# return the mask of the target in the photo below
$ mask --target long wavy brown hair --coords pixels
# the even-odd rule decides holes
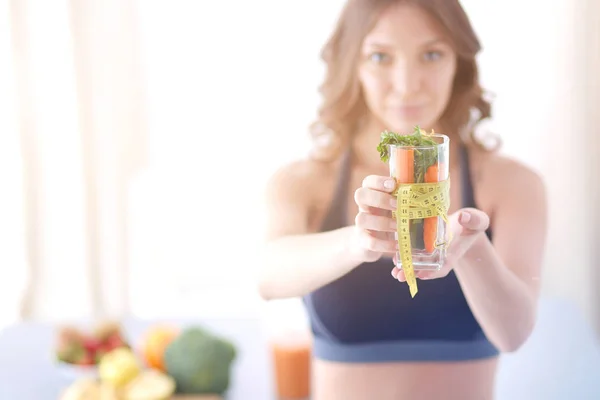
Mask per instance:
[[[457,55],[457,67],[450,101],[439,122],[445,132],[455,133],[465,142],[470,142],[485,148],[475,135],[473,127],[480,121],[491,117],[491,107],[479,82],[478,69],[475,56],[481,51],[481,45],[464,10],[458,0],[348,0],[343,9],[332,34],[322,50],[321,57],[326,65],[325,79],[319,89],[322,99],[322,104],[318,112],[318,119],[310,126],[310,133],[315,143],[313,157],[323,159],[335,159],[348,144],[353,134],[358,130],[368,113],[358,77],[358,67],[361,46],[365,37],[373,28],[382,12],[390,6],[402,1],[422,7],[436,19],[447,34]]]

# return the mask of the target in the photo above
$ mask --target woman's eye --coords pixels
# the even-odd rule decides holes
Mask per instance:
[[[429,51],[424,54],[424,60],[428,62],[436,61],[440,59],[443,55],[442,52],[438,51]]]
[[[369,60],[375,63],[380,64],[387,62],[389,60],[389,56],[387,54],[380,52],[374,52],[369,55]]]

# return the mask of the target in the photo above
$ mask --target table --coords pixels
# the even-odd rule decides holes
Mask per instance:
[[[497,377],[496,400],[587,400],[600,399],[600,350],[597,339],[577,308],[568,302],[558,299],[543,299],[540,304],[538,322],[534,332],[528,341],[517,353],[503,355]],[[53,342],[54,330],[50,324],[29,322],[14,326],[0,333],[0,400],[56,400],[58,392],[70,382],[54,369],[49,351]],[[259,319],[245,319],[227,320],[210,319],[202,320],[202,324],[233,339],[239,347],[239,355],[233,370],[233,383],[226,400],[273,400],[273,384],[266,335]],[[139,338],[150,322],[125,320],[123,324],[126,333]],[[194,321],[183,321],[187,324]]]
[[[57,400],[60,392],[72,381],[54,367],[51,351],[54,342],[55,328],[50,323],[26,322],[11,327],[0,333],[0,400]],[[271,372],[271,363],[268,351],[268,344],[259,319],[237,319],[233,320],[221,319],[205,319],[201,321],[165,321],[185,325],[198,323],[234,340],[238,347],[238,355],[232,370],[232,386],[226,397],[227,400],[247,400],[251,399],[270,400],[274,399]],[[140,338],[152,321],[126,320],[122,321],[125,333],[131,338]]]

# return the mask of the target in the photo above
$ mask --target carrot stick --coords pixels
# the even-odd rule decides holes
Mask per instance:
[[[414,183],[414,149],[409,149],[397,148],[396,153],[396,172],[395,176],[397,183]]]
[[[435,245],[437,237],[438,219],[437,215],[436,217],[429,217],[424,220],[424,240],[425,248],[428,253],[432,253],[435,249]],[[443,171],[443,165],[434,164],[429,166],[426,172],[425,177],[425,183],[432,183],[440,181],[439,171],[441,166]]]

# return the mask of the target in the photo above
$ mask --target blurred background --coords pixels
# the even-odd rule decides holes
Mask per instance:
[[[228,2],[104,0],[82,1],[1,0],[0,23],[0,232],[1,238],[0,325],[23,319],[58,320],[100,315],[255,315],[263,309],[253,284],[263,223],[263,185],[276,167],[306,154],[309,147],[307,128],[315,116],[319,101],[317,90],[324,69],[318,54],[336,19],[343,1],[286,3],[270,0]],[[480,57],[483,85],[494,94],[494,121],[482,127],[502,136],[504,151],[542,172],[548,186],[551,210],[548,250],[543,279],[544,294],[572,300],[596,328],[600,328],[598,254],[598,213],[591,205],[598,203],[599,181],[595,178],[600,137],[597,109],[600,98],[598,18],[598,1],[463,1],[485,49]]]
[[[46,321],[132,316],[142,318],[184,317],[265,318],[284,315],[290,324],[303,324],[303,312],[295,299],[264,304],[254,286],[264,220],[263,197],[264,184],[276,167],[306,154],[309,147],[307,128],[317,113],[323,66],[318,55],[342,6],[342,0],[290,2],[268,0],[213,2],[186,0],[0,0],[0,311],[0,328],[23,320]],[[593,0],[516,1],[462,0],[485,49],[480,57],[483,85],[494,94],[494,120],[480,128],[502,135],[503,151],[538,170],[546,179],[551,215],[543,279],[543,297],[565,299],[600,334],[599,204],[600,90],[600,2]]]

